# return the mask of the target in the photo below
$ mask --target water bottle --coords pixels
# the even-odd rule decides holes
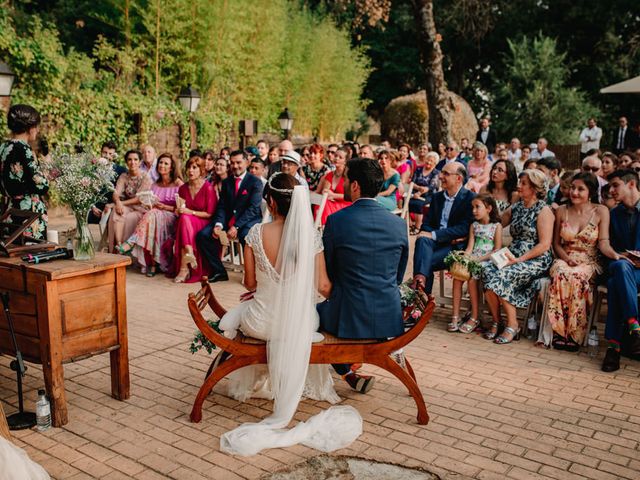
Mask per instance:
[[[73,250],[73,242],[71,238],[72,237],[68,237],[66,243],[66,248],[69,250]]]
[[[51,413],[50,404],[46,396],[44,389],[38,389],[38,399],[36,403],[36,411],[37,431],[45,431],[51,427]]]
[[[528,318],[527,324],[527,328],[526,337],[529,339],[533,339],[536,337],[538,325],[535,316],[532,316]]]
[[[594,327],[590,330],[587,341],[588,349],[588,355],[590,358],[594,358],[598,355],[599,341],[598,333],[596,327]]]

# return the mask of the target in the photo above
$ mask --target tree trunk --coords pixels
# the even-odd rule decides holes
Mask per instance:
[[[446,143],[450,140],[450,136],[453,107],[444,77],[443,66],[443,57],[438,38],[433,13],[433,0],[412,0],[419,36],[419,44],[426,81],[426,91],[429,119],[429,140],[435,148],[439,142]]]

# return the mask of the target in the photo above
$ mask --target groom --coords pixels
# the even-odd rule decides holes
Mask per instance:
[[[398,285],[402,282],[408,259],[408,240],[405,222],[381,206],[375,199],[383,182],[383,171],[376,160],[357,158],[348,162],[344,178],[345,200],[354,201],[352,205],[329,216],[323,234],[324,252],[328,275],[333,284],[330,296],[326,301],[318,305],[321,329],[339,338],[352,339],[385,339],[403,334],[404,330]],[[372,387],[375,379],[367,376],[359,376],[351,369],[351,365],[335,364],[334,368],[349,384],[354,390],[365,393]]]

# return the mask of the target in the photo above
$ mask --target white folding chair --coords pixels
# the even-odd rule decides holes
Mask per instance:
[[[322,229],[321,221],[323,212],[325,208],[328,197],[328,192],[323,193],[322,195],[315,192],[310,192],[310,199],[311,205],[317,205],[318,207],[315,218],[314,225],[316,229]]]
[[[391,212],[399,216],[406,221],[407,229],[407,235],[409,235],[410,226],[409,211],[409,207],[410,201],[414,186],[413,181],[407,186],[405,186],[404,190],[402,208],[397,208]]]

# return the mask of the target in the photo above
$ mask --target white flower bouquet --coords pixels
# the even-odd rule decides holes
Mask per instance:
[[[87,223],[87,219],[89,211],[93,205],[101,200],[108,192],[113,191],[113,183],[116,174],[112,164],[109,160],[102,158],[95,158],[91,155],[86,153],[79,154],[60,154],[54,155],[53,160],[48,166],[48,176],[54,184],[62,203],[68,205],[73,211],[76,218],[76,233],[74,245],[74,258],[78,260],[88,260],[94,257],[95,253],[93,242]]]

